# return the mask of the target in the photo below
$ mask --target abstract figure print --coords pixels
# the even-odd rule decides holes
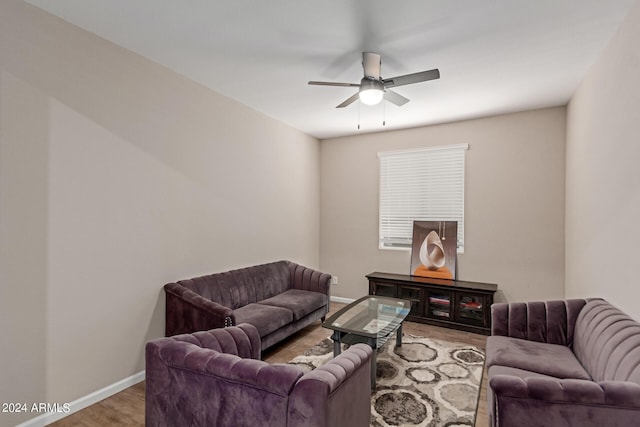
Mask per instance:
[[[414,221],[413,230],[411,264],[411,275],[434,278],[455,280],[456,276],[457,244],[457,221]]]

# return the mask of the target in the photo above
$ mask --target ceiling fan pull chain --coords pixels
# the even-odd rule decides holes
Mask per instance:
[[[386,126],[386,103],[383,103],[383,118],[382,125],[385,126]]]
[[[357,129],[360,130],[360,101],[358,104],[358,118]]]

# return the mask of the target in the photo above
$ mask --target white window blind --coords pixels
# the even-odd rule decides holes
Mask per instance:
[[[411,248],[413,220],[458,221],[458,252],[462,252],[464,247],[464,186],[465,154],[469,144],[456,144],[458,145],[443,146],[420,149],[378,153],[380,167],[379,248]]]

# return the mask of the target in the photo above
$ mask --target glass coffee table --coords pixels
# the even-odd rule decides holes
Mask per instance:
[[[402,324],[409,312],[411,304],[407,300],[371,295],[367,295],[346,306],[330,317],[323,323],[323,327],[333,330],[332,339],[334,343],[334,357],[340,354],[342,343],[352,345],[356,343],[366,343],[374,349],[371,368],[371,387],[375,388],[376,372],[376,350],[384,345],[392,335],[396,331],[396,346],[402,346]]]

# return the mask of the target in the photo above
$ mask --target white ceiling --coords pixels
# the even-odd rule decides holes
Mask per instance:
[[[334,0],[315,1],[307,0],[26,0],[76,25],[152,60],[265,114],[321,139],[352,134],[427,125],[495,114],[566,104],[588,69],[614,34],[635,0],[404,0],[400,1]],[[309,79],[358,83],[362,76],[361,51],[370,51],[382,54],[382,78],[439,68],[442,79],[396,88],[397,92],[412,100],[401,108],[389,103],[372,107],[355,103],[345,109],[335,109],[336,105],[355,93],[356,88],[307,86]]]

